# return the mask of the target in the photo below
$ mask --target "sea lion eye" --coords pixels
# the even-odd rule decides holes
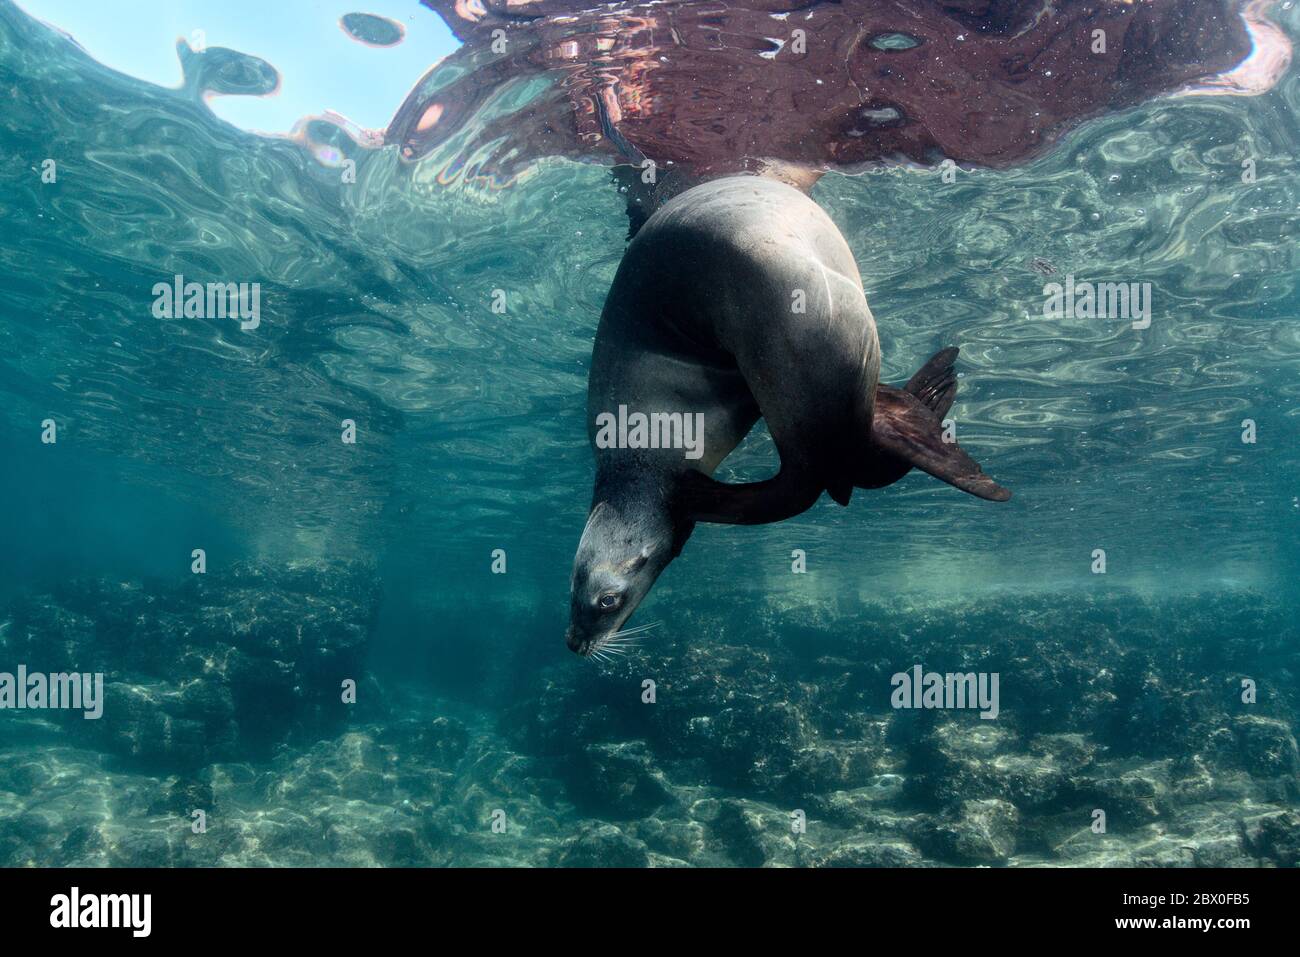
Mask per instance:
[[[609,610],[615,608],[619,604],[620,600],[616,594],[611,593],[607,593],[600,596],[598,600],[598,606],[604,610]]]

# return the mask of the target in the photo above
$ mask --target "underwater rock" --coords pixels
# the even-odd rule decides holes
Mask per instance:
[[[79,712],[50,712],[73,739],[149,767],[174,771],[192,770],[219,760],[268,756],[275,745],[329,735],[354,717],[341,699],[343,681],[350,678],[366,689],[365,659],[378,605],[378,586],[367,566],[336,562],[300,562],[281,567],[241,564],[173,585],[74,580],[48,594],[19,597],[0,616],[9,619],[1,650],[5,659],[38,671],[104,673],[103,716],[89,721]],[[362,712],[373,713],[378,696],[360,696]]]
[[[595,824],[586,828],[575,838],[566,844],[556,863],[560,866],[578,868],[611,867],[647,867],[651,860],[644,844],[627,834],[614,824]]]
[[[799,838],[792,829],[789,812],[778,811],[758,803],[738,798],[728,798],[719,802],[709,824],[710,839],[733,864],[749,867],[774,866],[798,866],[808,863]]]
[[[67,836],[59,845],[56,856],[50,863],[60,866],[93,866],[92,862],[104,855],[108,845],[103,835],[97,827],[89,824],[78,824],[71,828]]]
[[[1290,867],[1300,866],[1300,814],[1292,810],[1270,812],[1244,820],[1241,825],[1242,842],[1255,855],[1279,866]]]
[[[506,728],[526,751],[571,758],[574,739],[593,743],[643,740],[662,768],[670,765],[706,767],[714,783],[754,789],[767,794],[781,793],[785,780],[797,771],[798,753],[814,744],[814,732],[800,702],[775,679],[766,656],[742,648],[715,648],[708,654],[686,648],[680,655],[667,655],[652,668],[616,667],[599,674],[592,669],[570,669],[539,689],[529,705],[517,711],[518,729]],[[641,700],[641,680],[658,676],[660,684],[654,705]],[[574,770],[578,788],[586,787],[585,772],[579,764]]]
[[[706,722],[696,722],[694,727],[703,731],[693,736],[694,740],[705,745],[710,766],[716,769],[722,779],[750,786],[761,793],[780,791],[786,777],[792,774],[798,755],[811,740],[805,717],[795,705],[784,701],[765,701],[756,695],[734,693],[724,708]]]
[[[992,864],[1003,863],[1015,852],[1020,814],[1015,806],[1002,799],[963,801],[951,817],[936,823],[925,838],[937,857],[952,862],[964,864]]]
[[[1242,839],[1239,807],[1231,802],[1217,802],[1178,809],[1172,816],[1171,831],[1180,837],[1180,845],[1191,854],[1193,867],[1258,867],[1258,862],[1251,857]]]
[[[393,826],[383,829],[370,843],[375,859],[385,866],[411,867],[426,866],[432,856],[415,826]]]
[[[653,757],[642,741],[619,743],[597,743],[587,745],[583,750],[580,762],[587,786],[584,800],[598,815],[623,819],[643,816],[674,799],[665,777],[655,766]]]
[[[167,785],[165,794],[151,801],[146,812],[151,815],[171,814],[188,820],[194,810],[201,810],[211,815],[217,808],[211,784],[192,779],[176,778]]]
[[[798,751],[778,788],[780,794],[793,800],[830,791],[850,790],[868,786],[879,779],[878,773],[881,769],[879,752],[873,746],[849,742],[826,742]]]
[[[873,779],[867,786],[847,791],[836,791],[829,794],[812,795],[807,803],[809,811],[839,826],[870,829],[873,833],[890,832],[904,833],[910,829],[910,821],[921,812],[913,811],[910,815],[896,810],[905,800],[905,779],[898,775],[886,774]]]
[[[1014,730],[1004,724],[975,719],[970,721],[953,720],[934,725],[928,732],[921,731],[908,766],[915,776],[909,778],[908,793],[916,802],[937,807],[961,800],[1004,797],[1009,781],[1001,761],[1021,746]],[[1051,768],[1043,768],[1045,775]]]
[[[652,816],[628,825],[627,832],[645,844],[655,854],[664,859],[702,863],[707,859],[707,830],[703,823],[694,819],[673,817],[661,818]]]
[[[813,861],[816,867],[911,867],[922,866],[924,862],[921,852],[909,843],[899,840],[855,840],[838,845]]]
[[[10,627],[1,633],[7,666],[25,662],[35,669],[33,662],[40,662],[39,670],[52,673],[75,670],[96,670],[97,662],[76,663],[74,657],[79,649],[91,648],[96,640],[96,624],[90,617],[33,596],[20,596],[0,616],[10,618]]]
[[[1256,778],[1283,779],[1289,786],[1290,797],[1297,796],[1297,775],[1300,770],[1300,756],[1295,738],[1289,726],[1281,720],[1258,715],[1239,715],[1232,718],[1221,734],[1215,736],[1214,745],[1215,757],[1221,764],[1240,767]]]
[[[1079,787],[1093,806],[1106,812],[1106,825],[1110,830],[1119,831],[1143,826],[1161,816],[1161,804],[1170,787],[1169,780],[1170,762],[1141,763],[1130,760],[1099,766],[1095,774],[1087,776]]]
[[[237,731],[232,722],[206,721],[185,716],[181,692],[173,685],[157,682],[108,681],[104,690],[104,716],[97,720],[84,722],[78,714],[65,723],[71,737],[101,750],[138,761],[143,766],[190,769],[199,767],[234,745]]]
[[[405,718],[385,723],[380,730],[380,742],[400,749],[403,754],[421,757],[440,767],[452,768],[465,754],[471,739],[470,731],[461,720],[445,716],[427,717],[422,716],[417,718]]]

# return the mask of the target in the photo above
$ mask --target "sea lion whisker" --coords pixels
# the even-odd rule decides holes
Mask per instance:
[[[601,641],[602,644],[609,643],[630,644],[634,644],[641,641],[646,637],[642,634],[638,634],[635,633],[624,635],[619,634],[608,636]]]
[[[661,622],[657,621],[614,632],[607,637],[608,639],[619,638],[636,635],[658,626]]]
[[[620,629],[616,634],[626,632],[647,630],[656,627],[662,623],[660,620],[644,623],[628,628]]]
[[[622,659],[628,659],[631,653],[640,650],[640,646],[633,639],[606,637],[595,642],[592,647],[594,653],[599,653],[605,656],[616,656]]]
[[[632,638],[640,638],[644,633],[644,631],[636,630],[631,630],[624,632],[618,632],[607,636],[607,640],[620,640]]]

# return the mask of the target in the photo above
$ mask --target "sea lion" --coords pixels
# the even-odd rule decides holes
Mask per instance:
[[[876,328],[851,251],[830,217],[802,191],[774,179],[742,175],[709,181],[678,194],[647,219],[625,251],[599,321],[589,379],[588,421],[597,468],[590,513],[575,556],[567,645],[582,656],[617,651],[625,622],[700,521],[739,524],[774,523],[806,511],[824,491],[845,506],[854,487],[877,488],[894,483],[915,466],[978,497],[1000,502],[1010,498],[957,444],[943,442],[941,421],[956,397],[955,348],[935,354],[902,389],[879,384],[880,350]],[[728,485],[710,476],[762,416],[781,458],[778,473],[765,481]]]

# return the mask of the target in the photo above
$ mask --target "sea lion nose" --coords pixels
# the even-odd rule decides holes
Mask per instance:
[[[566,632],[565,638],[566,644],[570,650],[579,654],[583,654],[583,642],[576,634],[571,625]]]

